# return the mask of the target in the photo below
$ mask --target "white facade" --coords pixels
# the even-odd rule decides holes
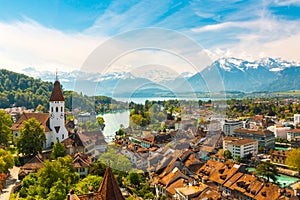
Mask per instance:
[[[294,114],[294,124],[295,126],[300,123],[300,114]]]
[[[230,136],[234,134],[234,130],[237,129],[243,128],[243,122],[241,121],[225,121],[225,124],[223,126],[223,130],[225,134],[225,135],[229,135]]]
[[[46,147],[51,147],[51,145],[55,143],[58,139],[60,143],[61,142],[68,137],[68,133],[66,128],[65,127],[64,105],[64,101],[50,101],[50,121],[49,126],[52,131],[50,133],[46,134]]]
[[[271,126],[267,128],[269,130],[273,132],[275,136],[275,138],[278,138],[287,139],[287,132],[292,128],[288,127],[281,127]]]
[[[254,155],[256,155],[258,152],[258,141],[249,139],[245,139],[232,137],[228,137],[223,140],[223,150],[229,150],[231,153],[233,158],[235,159],[239,156],[241,158],[242,158],[249,154]]]

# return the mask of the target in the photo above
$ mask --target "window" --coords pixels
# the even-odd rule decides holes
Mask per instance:
[[[64,139],[64,134],[62,134],[62,139]]]
[[[63,107],[61,105],[61,112],[63,112]]]
[[[58,107],[56,107],[56,112],[58,112]]]
[[[51,112],[53,112],[53,107],[51,107]]]
[[[85,168],[80,168],[80,172],[85,172]]]

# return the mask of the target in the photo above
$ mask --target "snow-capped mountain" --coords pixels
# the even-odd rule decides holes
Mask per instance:
[[[198,83],[199,81],[207,85],[208,85],[208,91],[217,91],[221,90],[232,91],[239,91],[248,92],[269,90],[271,88],[267,85],[272,84],[281,77],[281,74],[286,74],[285,72],[289,69],[293,69],[298,68],[299,64],[294,62],[289,62],[281,59],[265,58],[255,61],[248,61],[240,59],[234,58],[222,58],[217,60],[198,74],[193,76],[189,80],[191,84],[195,89],[196,91],[201,90],[206,87]],[[295,86],[294,81],[284,88],[296,88],[299,86]],[[280,91],[280,86],[276,89]],[[289,74],[284,76],[287,78]]]
[[[105,95],[120,95],[138,93],[145,95],[153,95],[165,93],[182,93],[218,91],[239,91],[243,92],[264,91],[268,90],[272,91],[289,90],[293,90],[300,89],[298,82],[300,79],[300,64],[295,62],[291,62],[278,58],[265,58],[255,61],[248,61],[236,58],[222,58],[217,60],[197,74],[193,74],[186,72],[179,74],[163,69],[156,67],[150,68],[146,70],[142,69],[130,72],[112,72],[104,74],[96,73],[90,73],[79,71],[65,72],[59,71],[59,79],[66,90],[75,90],[90,95],[100,94]],[[39,71],[32,68],[27,68],[22,71],[27,75],[39,78],[45,81],[53,81],[55,78],[55,73],[46,71]]]

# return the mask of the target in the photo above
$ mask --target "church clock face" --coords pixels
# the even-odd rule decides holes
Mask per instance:
[[[52,120],[54,118],[54,114],[52,112],[50,116],[51,118]]]
[[[62,114],[61,113],[60,118],[63,119],[64,115]]]

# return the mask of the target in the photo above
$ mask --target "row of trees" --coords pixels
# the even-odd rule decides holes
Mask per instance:
[[[295,114],[300,113],[300,105],[298,104],[293,104],[293,102],[288,102],[284,100],[274,99],[232,99],[227,101],[228,106],[229,104],[229,109],[227,110],[227,114],[229,117],[248,116],[261,115],[276,116],[281,119],[289,118],[293,116],[293,114]]]

